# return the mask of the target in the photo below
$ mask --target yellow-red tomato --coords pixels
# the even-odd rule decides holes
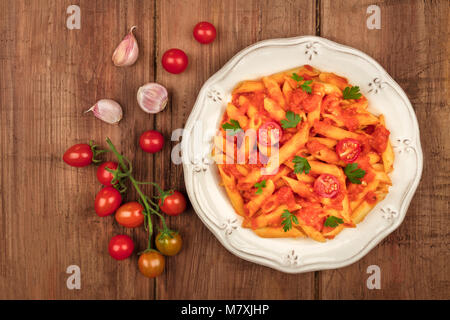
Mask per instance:
[[[169,236],[169,234],[161,233],[161,232],[156,236],[155,243],[157,248],[163,255],[170,256],[176,255],[181,249],[182,245],[182,241],[181,237],[178,232],[171,232]]]
[[[141,273],[146,277],[150,278],[154,278],[162,274],[164,270],[165,264],[165,260],[164,256],[160,253],[155,251],[149,251],[140,255],[138,262],[138,266]]]
[[[136,202],[128,202],[123,205],[116,211],[115,216],[116,221],[122,226],[130,228],[134,228],[140,226],[144,223],[144,213],[143,215],[144,208],[140,203]]]

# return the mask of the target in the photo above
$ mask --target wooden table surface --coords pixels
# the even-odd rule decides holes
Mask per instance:
[[[449,240],[450,161],[449,56],[449,1],[293,0],[264,0],[188,1],[178,0],[134,1],[50,0],[42,1],[20,0],[14,1],[0,0],[0,298],[5,299],[415,299],[450,299]],[[169,223],[183,234],[186,246],[178,256],[167,259],[165,274],[155,280],[143,278],[137,268],[137,256],[118,263],[109,257],[106,247],[111,236],[121,233],[130,234],[141,251],[146,243],[145,230],[125,230],[109,218],[99,218],[94,211],[94,197],[100,187],[95,178],[95,166],[77,170],[64,164],[60,158],[68,146],[93,139],[103,144],[107,136],[133,161],[138,180],[154,180],[167,188],[184,189],[182,166],[173,164],[170,159],[171,149],[179,142],[169,142],[173,130],[184,126],[202,84],[241,49],[260,40],[300,35],[318,35],[361,50],[376,59],[405,90],[415,110],[419,123],[424,154],[424,168],[421,182],[402,225],[360,261],[341,269],[290,275],[241,260],[227,251],[197,217],[191,208],[179,217],[170,218]],[[135,96],[139,85],[155,81],[165,85],[171,93],[167,110],[156,115],[147,115],[139,109]],[[115,68],[110,60],[113,50],[132,24],[138,26],[136,33],[141,53],[136,65],[126,68]],[[108,125],[82,112],[101,98],[115,98],[124,108],[124,118],[118,126]],[[190,62],[187,71],[179,75],[168,74],[161,66],[160,61],[163,51],[176,46],[187,52]],[[162,152],[153,156],[142,152],[137,143],[140,133],[150,129],[162,130],[167,142]],[[210,45],[200,45],[192,37],[192,27],[201,20],[211,21],[218,28],[218,38]],[[76,3],[81,9],[81,30],[70,30],[66,27],[67,7]],[[381,7],[381,29],[370,30],[366,27],[367,7],[373,3]],[[78,265],[81,269],[81,290],[69,290],[66,285],[68,265]],[[378,265],[381,270],[381,289],[369,290],[366,285],[369,265]],[[126,198],[131,201],[137,195],[130,193]]]

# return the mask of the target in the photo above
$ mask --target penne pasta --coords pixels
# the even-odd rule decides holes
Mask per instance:
[[[261,194],[257,195],[249,202],[245,205],[246,209],[248,210],[248,214],[250,217],[254,215],[258,210],[261,206],[265,199],[267,199],[274,192],[275,188],[275,186],[272,180],[267,180],[267,185],[263,190]]]
[[[389,173],[393,171],[394,153],[383,115],[377,116],[368,111],[368,100],[343,77],[330,72],[322,72],[308,65],[239,83],[233,91],[231,99],[226,106],[219,133],[213,140],[212,156],[217,164],[222,184],[234,210],[243,217],[242,227],[251,229],[258,236],[268,238],[310,238],[320,243],[336,238],[345,228],[351,228],[364,219],[377,203],[385,198],[392,183]]]
[[[244,93],[256,92],[260,91],[264,91],[265,88],[263,83],[260,81],[244,81],[238,86],[234,89],[233,94]]]
[[[287,231],[284,231],[283,228],[279,227],[266,227],[262,228],[256,229],[253,231],[259,236],[265,238],[297,238],[302,237],[302,238],[306,236],[303,232],[296,228],[293,228]]]

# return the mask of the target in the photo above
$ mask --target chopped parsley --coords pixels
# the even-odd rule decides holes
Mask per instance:
[[[352,164],[348,164],[344,169],[344,172],[347,177],[351,183],[357,184],[361,184],[361,180],[360,179],[364,177],[366,173],[367,172],[359,168],[358,167],[357,163],[350,163]]]
[[[343,99],[359,99],[362,95],[358,86],[354,86],[352,87],[346,87],[343,92]]]
[[[304,172],[307,174],[310,172],[311,167],[307,159],[296,155],[292,161],[294,164],[294,173],[298,174]]]

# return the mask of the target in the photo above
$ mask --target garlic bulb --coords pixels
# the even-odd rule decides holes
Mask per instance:
[[[110,99],[101,99],[94,105],[88,110],[84,112],[86,113],[92,111],[97,118],[110,124],[116,124],[122,119],[123,113],[121,106],[115,101]]]
[[[130,66],[134,64],[138,57],[139,51],[138,44],[136,39],[132,31],[137,27],[133,26],[115,50],[112,57],[112,60],[115,65],[120,67],[125,66]]]
[[[139,88],[137,95],[137,99],[138,103],[142,110],[148,113],[157,113],[163,110],[166,106],[168,99],[168,93],[165,87],[157,83],[147,83]]]

